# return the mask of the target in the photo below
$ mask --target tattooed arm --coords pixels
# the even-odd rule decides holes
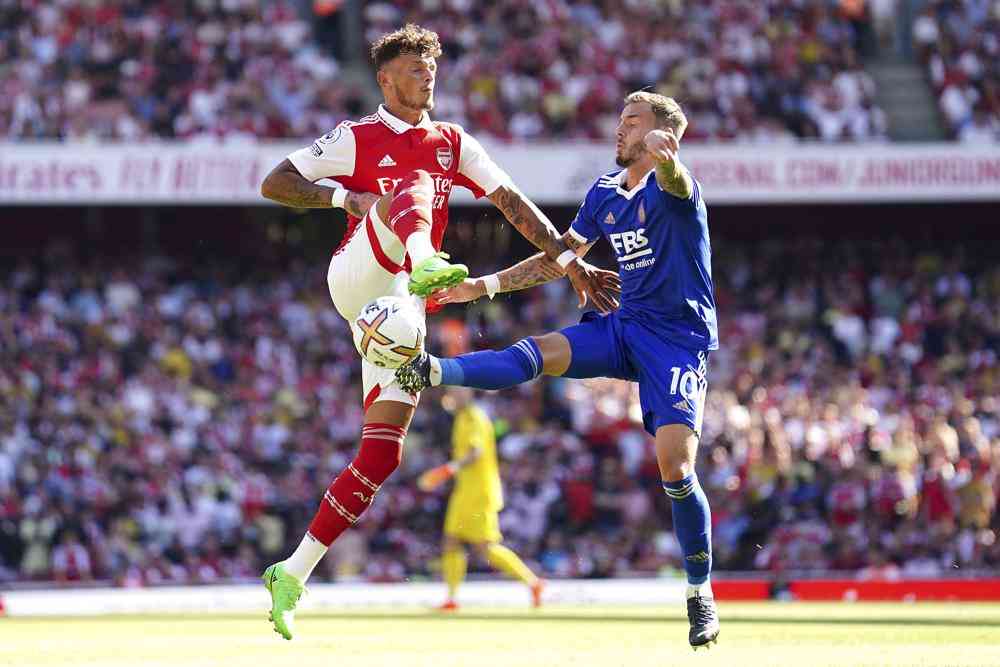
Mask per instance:
[[[530,242],[545,253],[548,258],[554,260],[568,248],[548,218],[526,197],[514,185],[501,185],[488,197],[514,227]]]
[[[301,208],[332,208],[332,197],[336,188],[315,184],[303,177],[289,160],[285,159],[268,174],[261,186],[261,195],[286,206]],[[349,214],[361,218],[379,197],[372,193],[348,191],[343,207]]]
[[[686,168],[677,159],[679,148],[679,141],[673,131],[674,130],[651,130],[644,139],[647,150],[656,158],[656,178],[661,190],[681,199],[689,199],[693,192],[693,180]]]
[[[681,199],[687,199],[691,197],[693,190],[693,181],[686,168],[674,159],[673,161],[656,164],[656,179],[661,189]]]
[[[497,292],[513,292],[549,282],[565,276],[565,270],[543,253],[538,253],[494,275],[498,285]],[[467,279],[464,283],[435,294],[439,303],[461,303],[471,301],[487,295],[487,277],[482,278]],[[586,263],[582,263],[595,273],[601,286],[612,295],[611,305],[617,308],[617,299],[620,294],[620,279],[616,273],[595,268]],[[567,231],[560,239],[581,258],[593,247],[594,243],[581,243]]]
[[[565,270],[543,253],[539,253],[495,274],[499,281],[499,292],[510,292],[522,290],[560,278],[565,275]],[[580,257],[584,257],[594,243],[582,244],[567,232],[562,237],[563,242]]]
[[[513,185],[501,185],[488,197],[501,211],[510,223],[527,239],[542,251],[547,259],[554,262],[565,252],[569,250],[568,246],[545,215]],[[600,312],[609,312],[617,307],[617,295],[609,289],[604,278],[596,268],[573,257],[563,271],[570,281],[578,297],[581,309],[589,299]]]

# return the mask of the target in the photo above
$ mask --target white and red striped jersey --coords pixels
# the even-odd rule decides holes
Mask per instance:
[[[427,170],[434,182],[432,241],[436,249],[440,249],[448,219],[448,201],[454,185],[466,187],[478,198],[511,181],[508,176],[487,154],[481,144],[456,124],[431,121],[426,111],[417,125],[411,125],[393,115],[381,104],[376,113],[356,121],[345,121],[309,146],[288,154],[288,159],[303,176],[313,182],[325,178],[333,179],[349,190],[381,195],[391,191],[404,176],[417,169]],[[383,253],[373,233],[369,230],[376,261],[394,273],[406,267],[397,265]],[[357,232],[360,220],[348,214],[348,229],[341,247]]]

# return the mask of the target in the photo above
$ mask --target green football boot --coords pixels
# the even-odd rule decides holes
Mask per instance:
[[[273,623],[274,631],[281,635],[286,640],[292,640],[294,628],[294,612],[298,601],[305,590],[304,585],[293,576],[286,572],[282,563],[276,563],[268,567],[262,575],[265,587],[272,597],[272,607],[269,613],[269,620]]]
[[[447,288],[463,282],[469,275],[468,267],[463,264],[452,264],[447,261],[449,255],[441,251],[414,266],[411,273],[408,285],[410,293],[425,298],[435,291]]]

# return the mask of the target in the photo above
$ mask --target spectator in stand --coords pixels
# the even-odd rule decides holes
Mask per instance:
[[[913,23],[913,39],[919,56],[927,67],[929,79],[940,96],[939,104],[952,135],[964,142],[1000,142],[1000,31],[1000,7],[994,2],[952,2],[948,0],[932,0]]]
[[[76,533],[69,529],[63,535],[59,543],[52,551],[52,571],[54,579],[59,583],[76,582],[85,582],[92,579],[90,556],[86,549],[82,546]]]
[[[862,2],[788,4],[774,0],[763,2],[639,3],[620,0],[601,3],[572,0],[553,0],[542,3],[509,2],[484,4],[455,0],[430,3],[413,0],[370,2],[365,6],[366,36],[371,38],[405,21],[417,22],[439,32],[449,63],[436,93],[440,112],[474,131],[508,140],[567,139],[598,139],[610,136],[617,121],[619,101],[627,91],[646,86],[685,101],[692,122],[684,137],[688,141],[750,141],[791,136],[836,141],[871,141],[886,137],[886,116],[873,104],[874,82],[859,66],[859,48],[869,30],[870,16]],[[629,54],[638,65],[628,68]]]
[[[209,0],[189,3],[165,1],[112,0],[98,3],[68,0],[56,3],[32,2],[0,4],[0,139],[27,140],[47,139],[143,141],[154,137],[205,141],[262,139],[323,134],[359,107],[358,92],[338,79],[339,65],[311,40],[311,29],[290,1]]]
[[[439,31],[447,60],[437,91],[437,113],[477,133],[506,140],[603,139],[612,134],[624,93],[646,86],[685,101],[692,117],[686,141],[763,141],[796,137],[829,141],[868,141],[886,137],[885,115],[873,104],[873,82],[857,64],[872,21],[862,1],[790,3],[773,0],[745,4],[712,0],[700,3],[562,0],[478,3],[467,0],[362,2],[365,44],[411,20]],[[319,136],[360,111],[362,92],[343,81],[339,63],[313,34],[315,28],[327,43],[342,26],[338,3],[317,3],[315,17],[292,0],[205,0],[189,3],[132,0],[31,2],[0,4],[0,138],[16,140],[139,141],[160,138],[200,141],[234,141]],[[988,49],[974,61],[967,56],[966,69],[989,69]]]

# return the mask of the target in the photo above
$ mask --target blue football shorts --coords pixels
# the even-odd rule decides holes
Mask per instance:
[[[658,427],[678,423],[688,425],[700,438],[707,386],[707,369],[708,351],[692,350],[672,342],[668,337],[637,321],[622,318],[617,311],[605,316],[593,311],[585,314],[579,324],[560,330],[570,343],[572,353],[571,364],[562,377],[579,378],[608,377],[638,382],[644,429],[654,436]]]

